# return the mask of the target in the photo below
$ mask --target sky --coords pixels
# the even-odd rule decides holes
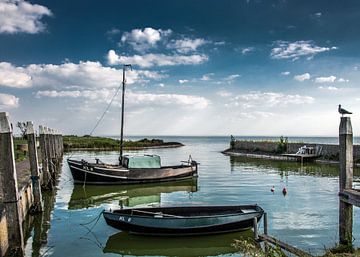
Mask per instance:
[[[80,1],[76,0],[49,1],[33,0],[0,0],[0,111],[9,112],[12,122],[29,121],[61,130],[65,134],[89,135],[121,85],[123,64],[132,64],[132,70],[126,70],[125,135],[175,135],[314,136],[337,136],[339,123],[338,103],[351,112],[354,135],[360,135],[360,32],[360,2],[356,0],[291,0],[199,0],[195,1],[185,0]],[[121,98],[120,93],[115,98],[99,125],[94,131],[94,135],[119,135],[120,128]]]

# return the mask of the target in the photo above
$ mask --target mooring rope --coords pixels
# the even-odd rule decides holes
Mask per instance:
[[[85,227],[85,228],[89,230],[85,235],[86,235],[92,232],[92,229],[95,227],[99,220],[101,216],[104,211],[105,210],[101,210],[101,212],[92,220],[86,223],[81,223],[80,225]],[[90,229],[86,226],[92,223],[95,222],[91,227]]]

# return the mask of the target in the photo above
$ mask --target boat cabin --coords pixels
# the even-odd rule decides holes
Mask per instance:
[[[157,169],[161,168],[161,161],[160,156],[156,155],[152,155],[134,156],[124,155],[123,158],[123,166],[129,169],[138,169],[136,168],[142,169],[146,168]]]

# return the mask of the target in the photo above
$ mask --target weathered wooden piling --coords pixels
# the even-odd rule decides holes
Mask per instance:
[[[254,239],[257,240],[259,239],[258,228],[257,222],[257,218],[255,218],[257,217],[253,218],[253,223],[254,235]]]
[[[30,163],[31,177],[33,193],[34,201],[30,211],[33,213],[42,212],[43,208],[42,203],[42,198],[40,180],[40,175],[39,171],[38,158],[36,140],[36,134],[33,127],[33,123],[30,121],[27,122],[26,132],[28,144],[29,154]]]
[[[39,128],[39,140],[41,153],[42,169],[42,188],[45,189],[51,189],[50,184],[51,186],[50,181],[51,180],[49,171],[49,167],[48,154],[46,146],[46,132],[44,127],[40,125]]]
[[[339,194],[343,194],[344,190],[352,188],[353,178],[353,135],[351,122],[350,117],[341,117],[339,129],[339,140],[340,154],[339,158],[340,162]],[[340,244],[351,245],[352,243],[352,237],[353,215],[353,208],[352,204],[347,203],[340,198],[339,203],[339,238]]]
[[[17,182],[17,177],[15,165],[15,161],[13,141],[12,128],[9,122],[8,115],[6,112],[1,112],[0,115],[0,183],[0,200],[4,206],[7,225],[8,241],[9,248],[17,254],[15,255],[22,255],[24,250],[24,241],[21,215],[20,211],[18,187]]]

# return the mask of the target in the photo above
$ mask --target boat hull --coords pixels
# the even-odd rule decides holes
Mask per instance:
[[[187,179],[197,176],[197,164],[195,162],[190,165],[168,166],[159,168],[143,169],[128,169],[121,166],[110,165],[91,163],[68,159],[68,164],[74,180],[74,183],[79,184],[131,184],[153,183],[158,182],[162,182],[175,181]]]
[[[193,207],[179,207],[157,208],[133,209],[119,210],[111,212],[104,212],[103,214],[107,224],[118,229],[134,234],[158,236],[185,236],[206,235],[227,233],[245,230],[252,228],[254,218],[261,219],[263,211],[258,205],[252,206],[215,206]],[[241,212],[241,208],[251,209],[253,211],[247,212]],[[148,215],[142,215],[143,212]]]

